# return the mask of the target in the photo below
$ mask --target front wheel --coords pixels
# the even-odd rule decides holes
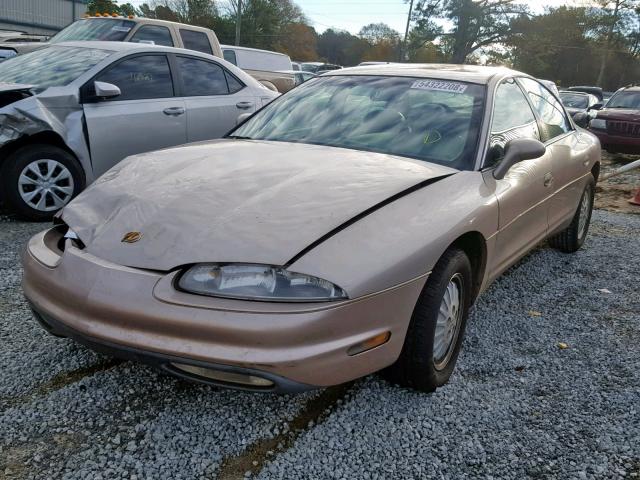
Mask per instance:
[[[43,144],[41,145],[29,145],[18,149],[4,161],[0,174],[0,181],[4,194],[4,198],[9,209],[28,219],[38,221],[46,221],[51,219],[55,213],[64,206],[84,188],[85,178],[82,168],[74,157],[66,151],[58,147]]]
[[[472,271],[470,261],[464,252],[458,249],[451,248],[443,255],[434,268],[419,298],[412,316],[401,354],[397,361],[383,372],[384,376],[392,382],[407,387],[426,392],[431,392],[446,383],[453,372],[463,339],[469,310],[472,300]]]
[[[564,230],[549,239],[549,242],[552,247],[556,248],[565,253],[571,253],[575,252],[581,248],[587,236],[591,218],[593,207],[595,191],[595,180],[590,177],[581,197],[577,210],[570,225]]]

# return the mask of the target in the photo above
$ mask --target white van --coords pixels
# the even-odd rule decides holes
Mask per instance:
[[[293,70],[292,62],[288,55],[276,52],[258,49],[228,45],[221,45],[224,59],[244,70],[262,83],[268,86],[269,83],[273,84],[279,92],[283,93],[289,90],[295,86],[295,81],[292,75],[281,72]]]

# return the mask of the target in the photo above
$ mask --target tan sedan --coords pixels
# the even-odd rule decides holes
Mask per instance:
[[[470,66],[386,65],[337,70],[301,85],[253,115],[225,139],[132,156],[111,170],[62,210],[56,226],[32,238],[24,254],[24,291],[42,325],[51,332],[121,356],[147,362],[185,378],[226,386],[267,391],[293,391],[337,384],[380,370],[394,383],[429,392],[448,381],[459,353],[470,306],[495,278],[545,238],[565,253],[578,250],[586,239],[600,165],[600,146],[595,136],[575,126],[558,100],[539,81],[515,71]]]

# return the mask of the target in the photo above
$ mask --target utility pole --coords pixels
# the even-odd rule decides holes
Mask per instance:
[[[241,19],[242,5],[242,0],[237,0],[236,24],[235,35],[235,45],[238,46],[240,45]]]
[[[415,0],[410,0],[410,6],[408,14],[405,32],[404,38],[402,46],[400,50],[400,57],[399,61],[403,62],[407,47],[407,40],[410,24],[412,12],[413,2]]]

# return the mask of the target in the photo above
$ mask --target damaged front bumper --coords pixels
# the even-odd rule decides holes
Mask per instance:
[[[262,391],[294,391],[340,384],[384,368],[396,360],[401,351],[413,306],[427,278],[422,277],[385,291],[357,299],[327,304],[291,304],[243,301],[196,296],[173,289],[173,281],[178,272],[164,273],[120,266],[91,255],[66,240],[64,252],[50,229],[32,238],[23,255],[24,274],[23,289],[39,320],[51,333],[73,338],[97,350],[153,364],[175,375],[216,385]],[[363,353],[349,356],[348,349],[384,332],[391,332],[387,342]],[[243,376],[245,381],[234,375],[203,376],[204,371],[193,366]],[[248,385],[246,376],[266,380],[258,385]]]

